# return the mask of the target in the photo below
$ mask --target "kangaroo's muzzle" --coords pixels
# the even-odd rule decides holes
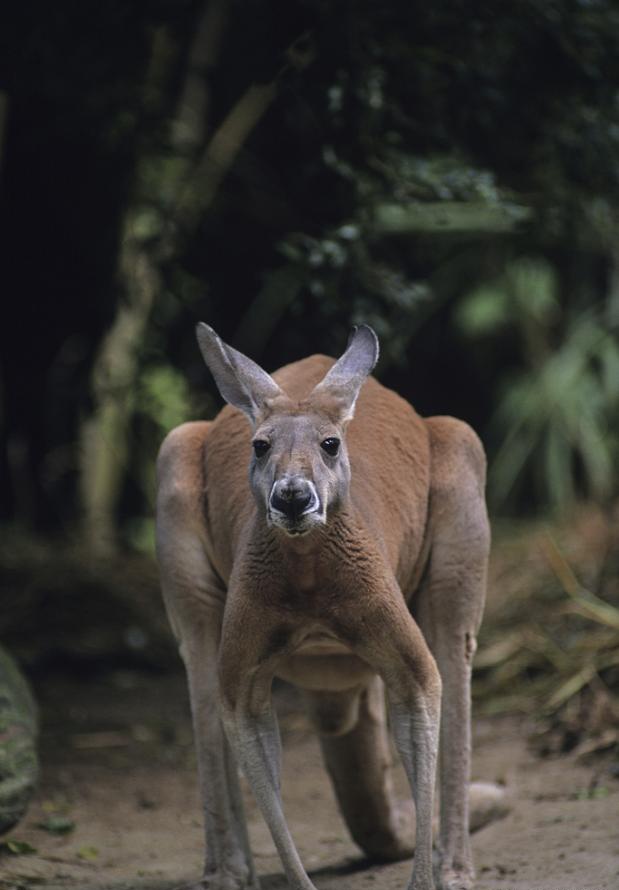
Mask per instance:
[[[269,502],[269,507],[271,514],[279,514],[291,522],[295,522],[308,513],[315,511],[319,505],[319,500],[313,483],[301,476],[285,476],[275,482],[271,491]]]

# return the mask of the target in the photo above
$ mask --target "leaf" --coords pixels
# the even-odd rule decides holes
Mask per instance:
[[[167,431],[185,421],[191,414],[191,401],[188,386],[183,376],[175,369],[168,365],[159,364],[144,369],[139,380],[139,405],[141,413],[152,419],[163,431]]]
[[[494,502],[500,502],[507,499],[532,452],[534,451],[537,444],[537,436],[530,430],[528,436],[524,434],[514,438],[511,442],[505,441],[497,453],[489,471],[489,485]]]
[[[62,835],[70,833],[75,829],[75,822],[67,816],[56,814],[52,814],[45,820],[37,824],[37,827],[54,834]]]
[[[513,314],[510,308],[506,290],[496,285],[482,285],[466,297],[457,310],[456,321],[465,334],[473,337],[494,334],[501,328],[507,326],[512,319]]]
[[[552,425],[548,427],[545,443],[545,460],[546,482],[550,499],[558,506],[562,507],[573,498],[572,470],[570,449],[566,445],[563,435],[558,427]]]
[[[557,288],[556,273],[549,262],[542,259],[530,257],[522,257],[509,264],[505,274],[507,285],[514,295],[521,307],[521,311],[541,322],[557,307],[556,294]]]
[[[37,853],[37,849],[28,843],[14,839],[10,839],[0,844],[0,849],[3,849],[14,855],[27,855]]]
[[[94,861],[98,858],[99,854],[98,848],[91,846],[83,846],[77,850],[77,857],[85,861]]]
[[[590,482],[593,493],[600,497],[611,487],[613,476],[613,462],[607,442],[598,429],[591,425],[583,418],[579,431],[579,448]]]
[[[609,336],[604,341],[599,352],[599,357],[602,369],[602,380],[605,393],[608,400],[616,403],[619,398],[619,350],[613,338]]]
[[[573,794],[574,798],[578,800],[589,800],[606,798],[609,794],[609,789],[605,786],[597,786],[592,788],[580,789]]]
[[[545,348],[538,348],[539,355],[535,366],[510,381],[491,422],[493,436],[501,443],[490,470],[489,481],[490,496],[497,504],[514,497],[521,483],[532,483],[546,502],[563,510],[580,493],[603,499],[614,487],[613,456],[616,436],[612,435],[619,407],[604,379],[619,369],[619,352],[600,321],[589,312],[572,319],[562,342],[551,353]],[[535,329],[540,326],[540,338],[533,337],[533,345],[549,340],[542,317],[546,311],[552,312],[552,280],[541,271],[538,286],[546,295],[537,306],[541,314],[536,320],[521,306],[521,316],[513,316],[525,335],[533,319]],[[514,279],[520,289],[533,285],[537,272],[523,264]]]

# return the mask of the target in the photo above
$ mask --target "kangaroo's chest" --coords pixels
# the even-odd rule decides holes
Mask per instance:
[[[369,665],[353,653],[348,645],[329,631],[318,628],[309,632],[300,639],[291,653],[283,657],[276,670],[277,676],[303,689],[315,691],[344,691],[355,687],[365,682],[372,676],[373,672]]]

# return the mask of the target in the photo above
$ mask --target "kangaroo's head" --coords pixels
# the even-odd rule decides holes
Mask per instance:
[[[201,322],[197,329],[198,343],[224,400],[245,412],[253,428],[253,454],[249,471],[250,483],[254,497],[268,524],[276,527],[291,535],[304,534],[325,523],[331,510],[346,499],[350,481],[350,468],[345,436],[347,424],[353,417],[355,403],[363,384],[377,362],[379,348],[376,335],[370,327],[362,325],[354,330],[346,350],[304,401],[295,402],[282,390],[272,377],[252,360],[223,342],[211,328]]]

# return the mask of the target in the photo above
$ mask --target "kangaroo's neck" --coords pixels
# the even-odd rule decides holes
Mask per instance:
[[[323,541],[322,528],[306,535],[294,536],[286,536],[278,534],[279,553],[281,554],[283,574],[299,591],[304,592],[315,589],[320,582],[322,562]]]
[[[360,554],[367,552],[370,545],[367,532],[356,512],[349,503],[332,512],[325,526],[318,527],[305,535],[287,535],[278,530],[271,531],[278,558],[278,568],[288,584],[300,591],[308,591],[331,584],[345,565],[349,565],[352,571],[359,560]]]

